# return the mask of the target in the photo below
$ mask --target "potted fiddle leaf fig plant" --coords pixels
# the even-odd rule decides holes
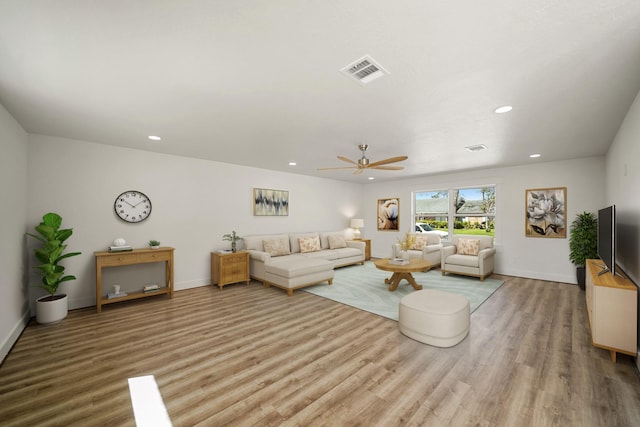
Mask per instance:
[[[587,259],[598,259],[597,246],[597,218],[593,213],[585,212],[577,215],[570,228],[570,237],[569,241],[570,251],[569,257],[571,262],[576,266],[577,282],[581,289],[585,289],[585,280],[586,276],[585,267]]]
[[[230,241],[231,243],[231,249],[234,254],[237,250],[237,242],[238,240],[242,240],[243,238],[237,235],[235,231],[231,231],[233,232],[229,234],[224,234],[222,240],[225,241]]]
[[[34,250],[35,256],[40,263],[36,268],[40,271],[42,278],[39,287],[47,291],[48,295],[36,299],[36,319],[38,323],[45,324],[57,323],[66,317],[68,312],[67,294],[56,294],[61,283],[77,279],[72,275],[65,275],[65,267],[59,263],[67,258],[79,255],[82,252],[64,252],[67,247],[64,243],[73,233],[72,229],[61,229],[62,219],[57,213],[48,213],[43,216],[41,223],[35,227],[36,234],[26,233],[37,240],[42,244]]]

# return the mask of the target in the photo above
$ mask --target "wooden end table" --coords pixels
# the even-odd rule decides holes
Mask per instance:
[[[405,279],[417,290],[421,290],[423,287],[416,282],[411,273],[414,272],[427,272],[432,266],[430,262],[422,259],[410,259],[408,264],[401,265],[389,263],[390,259],[386,258],[384,259],[379,259],[374,261],[376,268],[385,271],[389,271],[393,273],[391,277],[385,279],[385,284],[389,285],[388,290],[392,292],[396,290],[401,280]]]

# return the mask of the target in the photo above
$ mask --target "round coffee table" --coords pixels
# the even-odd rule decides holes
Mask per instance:
[[[414,289],[419,290],[423,288],[421,285],[417,284],[411,273],[414,272],[427,272],[431,267],[431,263],[428,261],[420,259],[410,259],[408,264],[403,265],[389,263],[390,259],[386,258],[384,259],[379,259],[374,261],[376,268],[385,271],[389,271],[393,273],[390,278],[385,279],[385,283],[389,285],[388,290],[393,292],[397,289],[399,282],[403,279],[407,280],[412,285]]]

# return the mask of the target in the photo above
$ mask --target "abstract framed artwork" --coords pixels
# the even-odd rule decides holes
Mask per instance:
[[[254,216],[288,216],[289,212],[289,192],[284,190],[278,190],[258,188],[253,188],[253,212]]]
[[[399,231],[399,198],[390,198],[388,199],[378,199],[377,206],[377,230],[384,231]]]
[[[531,237],[562,238],[566,238],[567,234],[566,219],[566,201],[567,191],[566,187],[559,187],[555,188],[529,189],[525,191],[526,216],[525,221],[525,237]]]

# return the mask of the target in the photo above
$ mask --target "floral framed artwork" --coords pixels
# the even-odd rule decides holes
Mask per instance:
[[[384,231],[399,231],[399,198],[390,198],[388,199],[378,199],[377,208],[377,230]]]
[[[558,187],[557,188],[525,189],[526,216],[525,223],[525,237],[566,238],[567,234],[566,219],[566,187]]]
[[[289,192],[284,190],[275,190],[271,189],[253,188],[253,212],[254,216],[288,216],[289,212]]]

